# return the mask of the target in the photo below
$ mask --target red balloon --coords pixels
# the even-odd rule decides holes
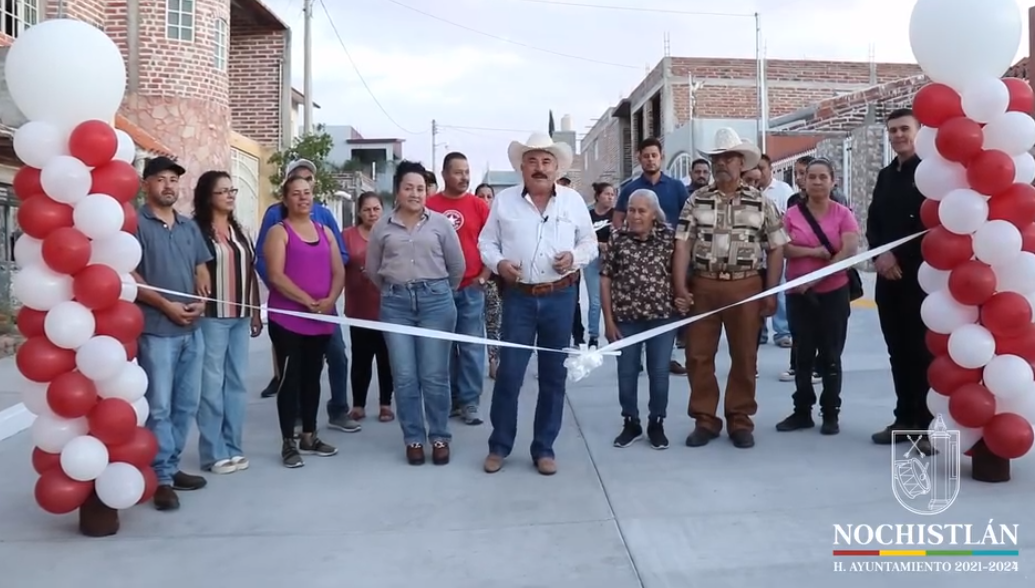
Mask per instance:
[[[39,383],[47,383],[64,373],[75,369],[75,351],[61,348],[54,345],[44,336],[38,336],[27,339],[18,350],[16,356],[16,364],[19,370],[26,379]]]
[[[157,475],[152,467],[149,466],[140,468],[141,474],[143,475],[145,483],[145,488],[142,496],[138,504],[143,504],[151,500],[156,492],[158,485]]]
[[[124,223],[121,229],[124,232],[135,234],[137,230],[138,224],[137,212],[130,202],[125,202],[122,204],[124,213]]]
[[[1032,447],[1035,442],[1035,434],[1030,423],[1022,416],[1012,413],[1001,413],[993,417],[983,429],[983,439],[988,449],[994,454],[1005,459],[1017,459],[1024,456]]]
[[[922,239],[921,248],[923,259],[930,265],[936,269],[948,271],[969,260],[973,257],[973,250],[972,237],[968,235],[959,235],[948,231],[942,227],[936,227],[928,232]]]
[[[88,415],[98,402],[96,384],[78,371],[71,371],[60,375],[49,384],[47,391],[47,402],[52,411],[59,416],[70,419],[83,417]]]
[[[935,391],[945,396],[949,396],[963,385],[970,383],[980,383],[983,373],[983,369],[969,369],[961,367],[957,364],[947,355],[941,355],[935,357],[928,369],[928,379],[930,387]]]
[[[24,306],[18,312],[15,320],[19,331],[25,338],[29,338],[44,335],[44,322],[47,313]]]
[[[22,166],[16,173],[13,179],[12,186],[16,196],[20,200],[24,201],[32,196],[44,193],[41,182],[41,170],[28,166]]]
[[[1019,228],[1022,238],[1022,250],[1031,253],[1035,253],[1035,224],[1034,224]]]
[[[88,498],[94,487],[93,482],[82,482],[70,479],[60,468],[46,471],[36,482],[34,493],[37,504],[46,512],[57,515],[70,513],[80,507]]]
[[[980,384],[965,384],[955,391],[949,398],[949,414],[961,426],[973,428],[979,428],[984,426],[995,416],[996,402],[994,395],[984,386]]]
[[[1035,222],[1035,189],[1032,185],[1021,183],[1015,183],[1002,192],[998,193],[989,199],[989,220],[1005,220],[1021,229]]]
[[[89,425],[89,433],[109,446],[124,444],[132,440],[137,426],[137,416],[134,407],[124,400],[115,398],[106,398],[99,401],[87,417]]]
[[[949,335],[937,333],[928,330],[925,335],[925,342],[927,348],[933,356],[948,355],[948,343]]]
[[[996,337],[996,353],[1000,355],[1015,355],[1021,357],[1031,363],[1035,362],[1035,325],[1030,324],[1023,327],[1020,333],[1009,337]]]
[[[1001,79],[1008,89],[1010,97],[1008,111],[1023,112],[1029,114],[1035,113],[1035,95],[1028,81],[1023,79],[1010,77]]]
[[[922,125],[937,128],[950,119],[964,116],[960,95],[950,87],[940,83],[929,83],[922,87],[914,97],[913,110],[917,119]]]
[[[103,310],[95,311],[94,315],[96,323],[95,334],[111,336],[124,343],[135,342],[143,330],[144,319],[142,311],[135,303],[118,300],[114,305]]]
[[[967,165],[967,178],[970,188],[985,195],[993,195],[1007,190],[1014,183],[1016,168],[1012,158],[1004,152],[997,150],[984,150],[972,158]]]
[[[124,342],[123,345],[126,351],[127,360],[131,361],[137,358],[138,352],[138,343],[134,340],[135,341]]]
[[[18,209],[17,218],[20,228],[27,234],[34,238],[42,240],[55,230],[73,226],[73,208],[65,204],[57,202],[44,195],[40,194],[25,199]]]
[[[92,182],[91,193],[107,194],[123,203],[132,201],[138,194],[140,186],[140,181],[136,170],[129,163],[119,160],[114,160],[95,168],[92,172]]]
[[[55,230],[43,240],[42,247],[43,258],[47,265],[54,271],[61,274],[74,275],[87,266],[91,253],[91,240],[76,228],[64,227]]]
[[[118,145],[118,137],[110,124],[100,120],[90,120],[79,124],[73,130],[69,138],[69,151],[72,156],[80,160],[89,167],[98,167],[112,160],[117,153]]]
[[[1013,292],[998,292],[982,305],[980,311],[980,323],[991,332],[996,338],[1017,336],[1023,334],[1028,327],[1032,324],[1033,312],[1030,304],[1023,295]]]
[[[31,457],[31,460],[34,470],[41,475],[53,469],[60,469],[60,454],[54,454],[46,452],[34,446]]]
[[[151,431],[143,427],[136,427],[129,441],[109,448],[109,462],[125,462],[142,469],[150,467],[157,455],[158,449],[157,440]]]
[[[949,291],[954,299],[964,305],[971,306],[977,306],[982,304],[993,296],[996,290],[997,279],[994,272],[988,264],[975,260],[970,260],[962,263],[951,270],[948,282]]]
[[[75,275],[73,281],[73,293],[76,301],[95,311],[102,310],[112,307],[119,299],[122,289],[121,277],[115,270],[108,266],[100,264],[90,264]]]
[[[922,203],[920,209],[920,214],[921,220],[924,226],[929,229],[941,226],[939,214],[939,201],[929,199],[925,199]]]
[[[965,117],[956,117],[945,122],[938,128],[935,140],[936,147],[939,153],[944,159],[966,165],[974,157],[981,153],[983,142],[983,131],[979,123]]]

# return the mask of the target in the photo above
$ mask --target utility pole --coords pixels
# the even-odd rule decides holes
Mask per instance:
[[[756,58],[756,81],[758,108],[758,146],[764,154],[766,150],[768,124],[768,113],[765,54],[760,15],[757,11],[754,15],[756,34],[755,40]]]
[[[312,63],[312,34],[313,0],[304,0],[304,84],[303,88],[304,96],[304,130],[305,134],[310,134],[314,131],[313,110],[313,94]]]
[[[431,122],[431,131],[432,149],[431,156],[432,172],[437,174],[437,140],[438,128],[436,120],[434,118]]]

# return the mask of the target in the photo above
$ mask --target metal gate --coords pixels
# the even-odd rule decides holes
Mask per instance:
[[[235,185],[238,189],[235,215],[238,221],[253,238],[258,235],[259,221],[259,178],[259,159],[236,148],[231,148],[231,172]]]

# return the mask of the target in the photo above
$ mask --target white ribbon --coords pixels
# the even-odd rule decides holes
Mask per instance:
[[[569,357],[565,359],[564,365],[567,369],[567,376],[570,381],[578,381],[586,377],[593,370],[603,365],[604,361],[603,357],[604,353],[598,350],[596,347],[590,348],[585,344],[581,344]],[[618,350],[608,352],[608,354],[614,354]]]

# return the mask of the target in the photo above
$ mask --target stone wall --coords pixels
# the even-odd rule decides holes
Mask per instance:
[[[870,125],[856,128],[850,135],[851,146],[848,175],[850,182],[847,191],[857,219],[864,234],[867,220],[867,213],[878,173],[884,167],[885,139],[884,127],[880,125]],[[865,246],[865,235],[863,235],[863,245]]]

